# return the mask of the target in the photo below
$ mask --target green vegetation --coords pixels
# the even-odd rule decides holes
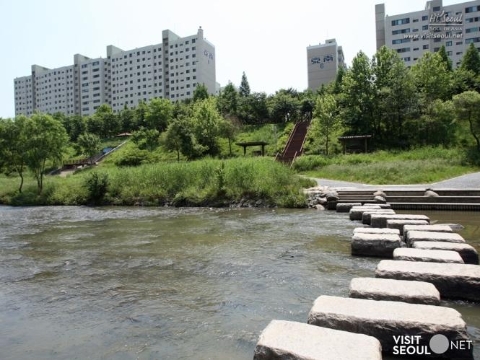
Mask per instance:
[[[462,150],[427,147],[420,149],[400,152],[380,151],[369,154],[360,154],[338,155],[329,157],[314,155],[300,157],[292,166],[295,170],[307,176],[372,184],[416,184],[436,182],[480,170],[480,168],[466,162],[466,155]]]

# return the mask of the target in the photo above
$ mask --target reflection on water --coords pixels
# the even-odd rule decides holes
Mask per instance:
[[[347,296],[349,281],[356,276],[372,276],[378,260],[350,257],[349,239],[356,224],[349,221],[346,214],[300,210],[239,210],[57,207],[33,208],[0,208],[0,359],[251,359],[258,336],[272,318],[305,322],[313,300],[321,294]],[[456,222],[467,226],[462,235],[480,251],[480,237],[478,213],[424,213],[441,222]],[[469,331],[479,347],[480,310],[478,305],[458,302],[445,302],[461,312],[469,326]]]

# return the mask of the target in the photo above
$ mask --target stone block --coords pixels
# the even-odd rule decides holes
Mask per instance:
[[[363,204],[359,203],[337,203],[336,207],[336,211],[340,213],[346,213],[350,211],[352,207],[356,206],[360,206]]]
[[[399,235],[382,233],[378,234],[364,233],[354,233],[351,245],[351,254],[358,256],[370,256],[377,257],[392,258],[394,249],[402,247],[402,241]]]
[[[380,228],[362,227],[358,227],[354,229],[354,233],[360,233],[379,234],[389,234],[400,235],[400,231],[397,229]]]
[[[396,214],[392,215],[386,214],[373,214],[371,217],[371,225],[372,227],[383,228],[387,227],[387,220],[424,220],[428,222],[426,223],[430,223],[430,219],[426,216],[424,215],[410,214]]]
[[[382,209],[378,206],[361,206],[357,207],[352,207],[349,212],[349,216],[352,221],[358,220],[362,221],[362,216],[365,211],[382,211]]]
[[[442,298],[478,301],[480,301],[480,266],[476,265],[426,262],[419,262],[392,260],[382,260],[377,266],[375,273],[375,277],[402,280],[408,280],[423,281],[431,283],[438,289]]]
[[[359,298],[375,300],[400,301],[410,303],[433,305],[440,305],[440,294],[433,284],[416,281],[409,281],[374,278],[355,278],[351,280],[349,296],[353,298]]]
[[[387,228],[397,229],[400,231],[400,235],[404,236],[404,226],[407,225],[428,225],[428,222],[425,220],[394,220],[390,219],[388,220],[387,221]]]
[[[363,212],[362,217],[362,223],[370,225],[371,221],[371,215],[374,214],[396,214],[394,210],[390,209],[382,209],[379,211],[380,210],[371,211],[367,211]]]
[[[254,352],[254,360],[370,360],[382,360],[382,352],[380,342],[371,336],[330,329],[297,322],[274,320],[262,331]]]
[[[433,250],[455,251],[459,253],[463,260],[465,264],[470,264],[479,265],[479,258],[478,253],[475,248],[468,244],[464,243],[435,242],[425,242],[420,241],[413,243],[412,248],[420,249]]]
[[[456,251],[436,250],[426,250],[410,248],[399,248],[394,250],[393,256],[394,260],[414,261],[427,262],[450,263],[456,263],[463,264],[464,262],[460,255]]]
[[[427,241],[442,242],[461,243],[465,243],[464,238],[460,235],[456,233],[435,232],[429,231],[408,231],[405,237],[405,242],[408,244],[406,245],[411,247],[412,243],[419,241]]]

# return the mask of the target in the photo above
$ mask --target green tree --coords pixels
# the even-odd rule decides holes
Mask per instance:
[[[478,151],[480,151],[480,93],[473,91],[468,91],[458,95],[453,96],[453,101],[458,120],[467,122],[472,136],[474,137]]]
[[[180,161],[180,153],[189,158],[195,157],[194,156],[193,146],[194,142],[192,138],[193,134],[191,130],[191,125],[185,116],[181,116],[176,118],[168,125],[167,129],[162,136],[162,141],[163,145],[166,150],[176,152],[177,156],[177,161]]]
[[[205,84],[197,84],[197,85],[193,93],[193,101],[195,102],[207,99],[208,98],[209,98],[208,90]]]
[[[35,113],[31,118],[31,121],[27,122],[25,128],[25,137],[27,140],[26,163],[29,168],[33,173],[37,183],[39,194],[43,189],[43,178],[48,160],[54,163],[62,160],[64,150],[68,142],[68,136],[61,122],[46,114]]]
[[[225,117],[230,116],[236,116],[238,112],[238,96],[239,96],[237,91],[230,81],[221,92],[217,99],[217,104],[219,112]]]
[[[475,76],[479,76],[480,74],[480,57],[479,53],[477,49],[473,43],[471,43],[468,48],[463,57],[461,62],[460,67],[463,70],[472,71]]]
[[[7,173],[16,172],[20,178],[19,192],[21,193],[22,191],[24,180],[24,173],[26,165],[26,154],[29,146],[25,129],[27,124],[31,120],[24,116],[21,115],[16,117],[14,121],[7,119],[0,119],[0,168],[4,168]]]
[[[221,124],[223,120],[217,110],[216,99],[212,97],[198,102],[194,104],[192,121],[193,123],[193,133],[198,144],[203,147],[203,154],[215,156],[219,153],[218,137],[221,132]]]
[[[77,143],[81,150],[83,154],[89,158],[90,160],[90,164],[94,163],[93,162],[93,158],[100,150],[100,139],[97,135],[89,133],[84,133],[78,137]]]
[[[132,141],[137,145],[139,149],[144,150],[152,151],[156,149],[160,144],[160,138],[159,140],[160,132],[155,129],[148,129],[142,128],[134,133],[132,136]]]
[[[250,88],[249,83],[246,75],[244,71],[242,74],[241,83],[239,89],[239,93],[240,97],[248,97],[250,94]]]
[[[268,108],[267,103],[267,97],[265,93],[254,93],[246,97],[239,97],[239,104],[238,117],[242,123],[247,124],[260,124],[264,123],[268,121],[270,117]]]
[[[276,92],[276,94],[270,97],[268,101],[270,117],[273,121],[278,123],[283,122],[296,121],[299,116],[301,104],[297,97],[293,95],[289,92],[283,89]]]
[[[102,129],[101,134],[96,134],[104,138],[110,137],[114,136],[120,132],[121,126],[118,115],[114,114],[112,108],[107,104],[101,104],[97,109],[93,117],[98,119],[98,123],[102,125]]]
[[[125,105],[118,115],[119,117],[120,124],[121,128],[121,132],[131,132],[137,130],[138,130],[137,123],[136,125],[135,111],[129,108]]]
[[[340,127],[340,122],[338,118],[338,110],[335,98],[333,95],[327,94],[326,95],[317,97],[314,113],[314,118],[311,127],[311,136],[317,137],[324,146],[324,153],[329,156],[329,153],[332,137],[337,134]]]
[[[448,56],[446,49],[444,45],[443,44],[438,52],[438,53],[445,65],[447,70],[450,72],[453,70],[452,63],[452,61]]]
[[[151,129],[155,129],[161,132],[165,131],[169,123],[173,117],[173,105],[169,99],[162,99],[156,98],[151,100],[150,100],[145,118],[149,128]]]

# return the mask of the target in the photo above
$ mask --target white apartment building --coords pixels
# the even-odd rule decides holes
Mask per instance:
[[[60,112],[67,114],[92,115],[101,104],[109,104],[116,113],[126,106],[130,108],[135,106],[141,101],[148,101],[153,98],[167,98],[173,101],[188,99],[193,97],[193,92],[197,84],[205,84],[210,94],[216,94],[215,47],[203,37],[203,31],[200,27],[197,34],[185,37],[180,37],[169,30],[162,31],[162,43],[125,51],[111,45],[107,46],[107,58],[92,59],[79,54],[74,55],[74,65],[53,69],[33,65],[31,75],[14,79],[15,99],[15,114],[31,115],[35,111],[50,113]]]
[[[344,54],[341,46],[338,46],[335,39],[329,39],[323,44],[316,45],[307,47],[307,60],[308,82],[308,89],[315,91],[323,85],[326,85],[335,80],[339,68],[341,67],[345,68]]]
[[[457,67],[471,42],[480,50],[480,1],[473,1],[444,6],[441,0],[433,0],[427,2],[424,10],[390,16],[386,15],[384,3],[375,5],[376,23],[376,32],[377,50],[384,45],[397,51],[408,67],[412,65],[427,51],[434,52],[438,51],[442,45],[446,48],[447,53],[452,62],[453,67]]]

